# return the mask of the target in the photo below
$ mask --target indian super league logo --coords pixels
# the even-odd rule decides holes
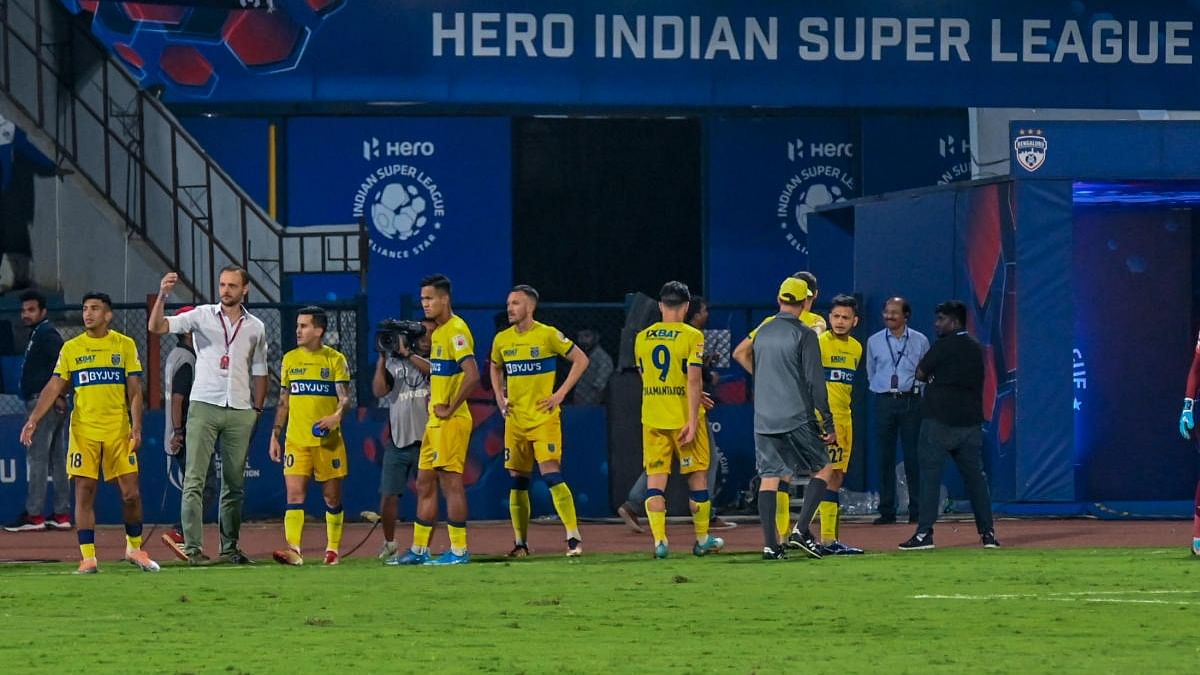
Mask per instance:
[[[355,220],[364,221],[370,227],[370,251],[389,258],[406,259],[419,255],[433,246],[438,239],[446,212],[445,198],[436,179],[423,170],[408,164],[391,163],[378,167],[366,176],[354,195],[352,213]]]
[[[1034,172],[1042,166],[1046,157],[1048,143],[1041,129],[1021,129],[1018,136],[1014,139],[1013,148],[1021,167],[1030,172]]]

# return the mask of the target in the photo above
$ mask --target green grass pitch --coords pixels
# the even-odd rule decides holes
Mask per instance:
[[[0,662],[5,672],[303,673],[434,672],[554,673],[649,672],[1109,673],[1200,672],[1200,562],[1179,549],[1002,550],[895,553],[825,559],[764,562],[755,554],[722,554],[698,560],[683,553],[661,562],[642,555],[590,555],[576,561],[544,556],[516,562],[481,560],[455,568],[384,568],[372,559],[350,559],[337,568],[277,566],[187,568],[173,563],[154,575],[117,562],[102,562],[99,576],[75,577],[69,564],[0,567]]]

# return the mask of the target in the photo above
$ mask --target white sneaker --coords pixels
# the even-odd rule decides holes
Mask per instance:
[[[381,560],[385,561],[393,557],[397,552],[397,545],[393,542],[385,542],[381,548],[377,557]]]

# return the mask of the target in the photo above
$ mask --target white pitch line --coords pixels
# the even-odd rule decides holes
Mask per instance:
[[[1032,594],[1008,594],[974,595],[955,594],[951,595],[925,594],[910,596],[914,599],[987,601],[1027,599],[1042,600],[1057,602],[1087,602],[1129,604],[1193,605],[1200,603],[1188,600],[1147,599],[1102,597],[1086,597],[1090,595],[1098,595],[1102,593],[1117,594],[1138,593],[1135,591],[1115,591],[1090,594],[1084,592],[1056,593],[1044,595]],[[1143,593],[1193,593],[1196,591],[1148,591]]]

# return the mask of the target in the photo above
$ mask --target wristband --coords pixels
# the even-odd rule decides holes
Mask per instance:
[[[1193,410],[1194,400],[1191,398],[1184,398],[1183,412],[1190,412]]]

